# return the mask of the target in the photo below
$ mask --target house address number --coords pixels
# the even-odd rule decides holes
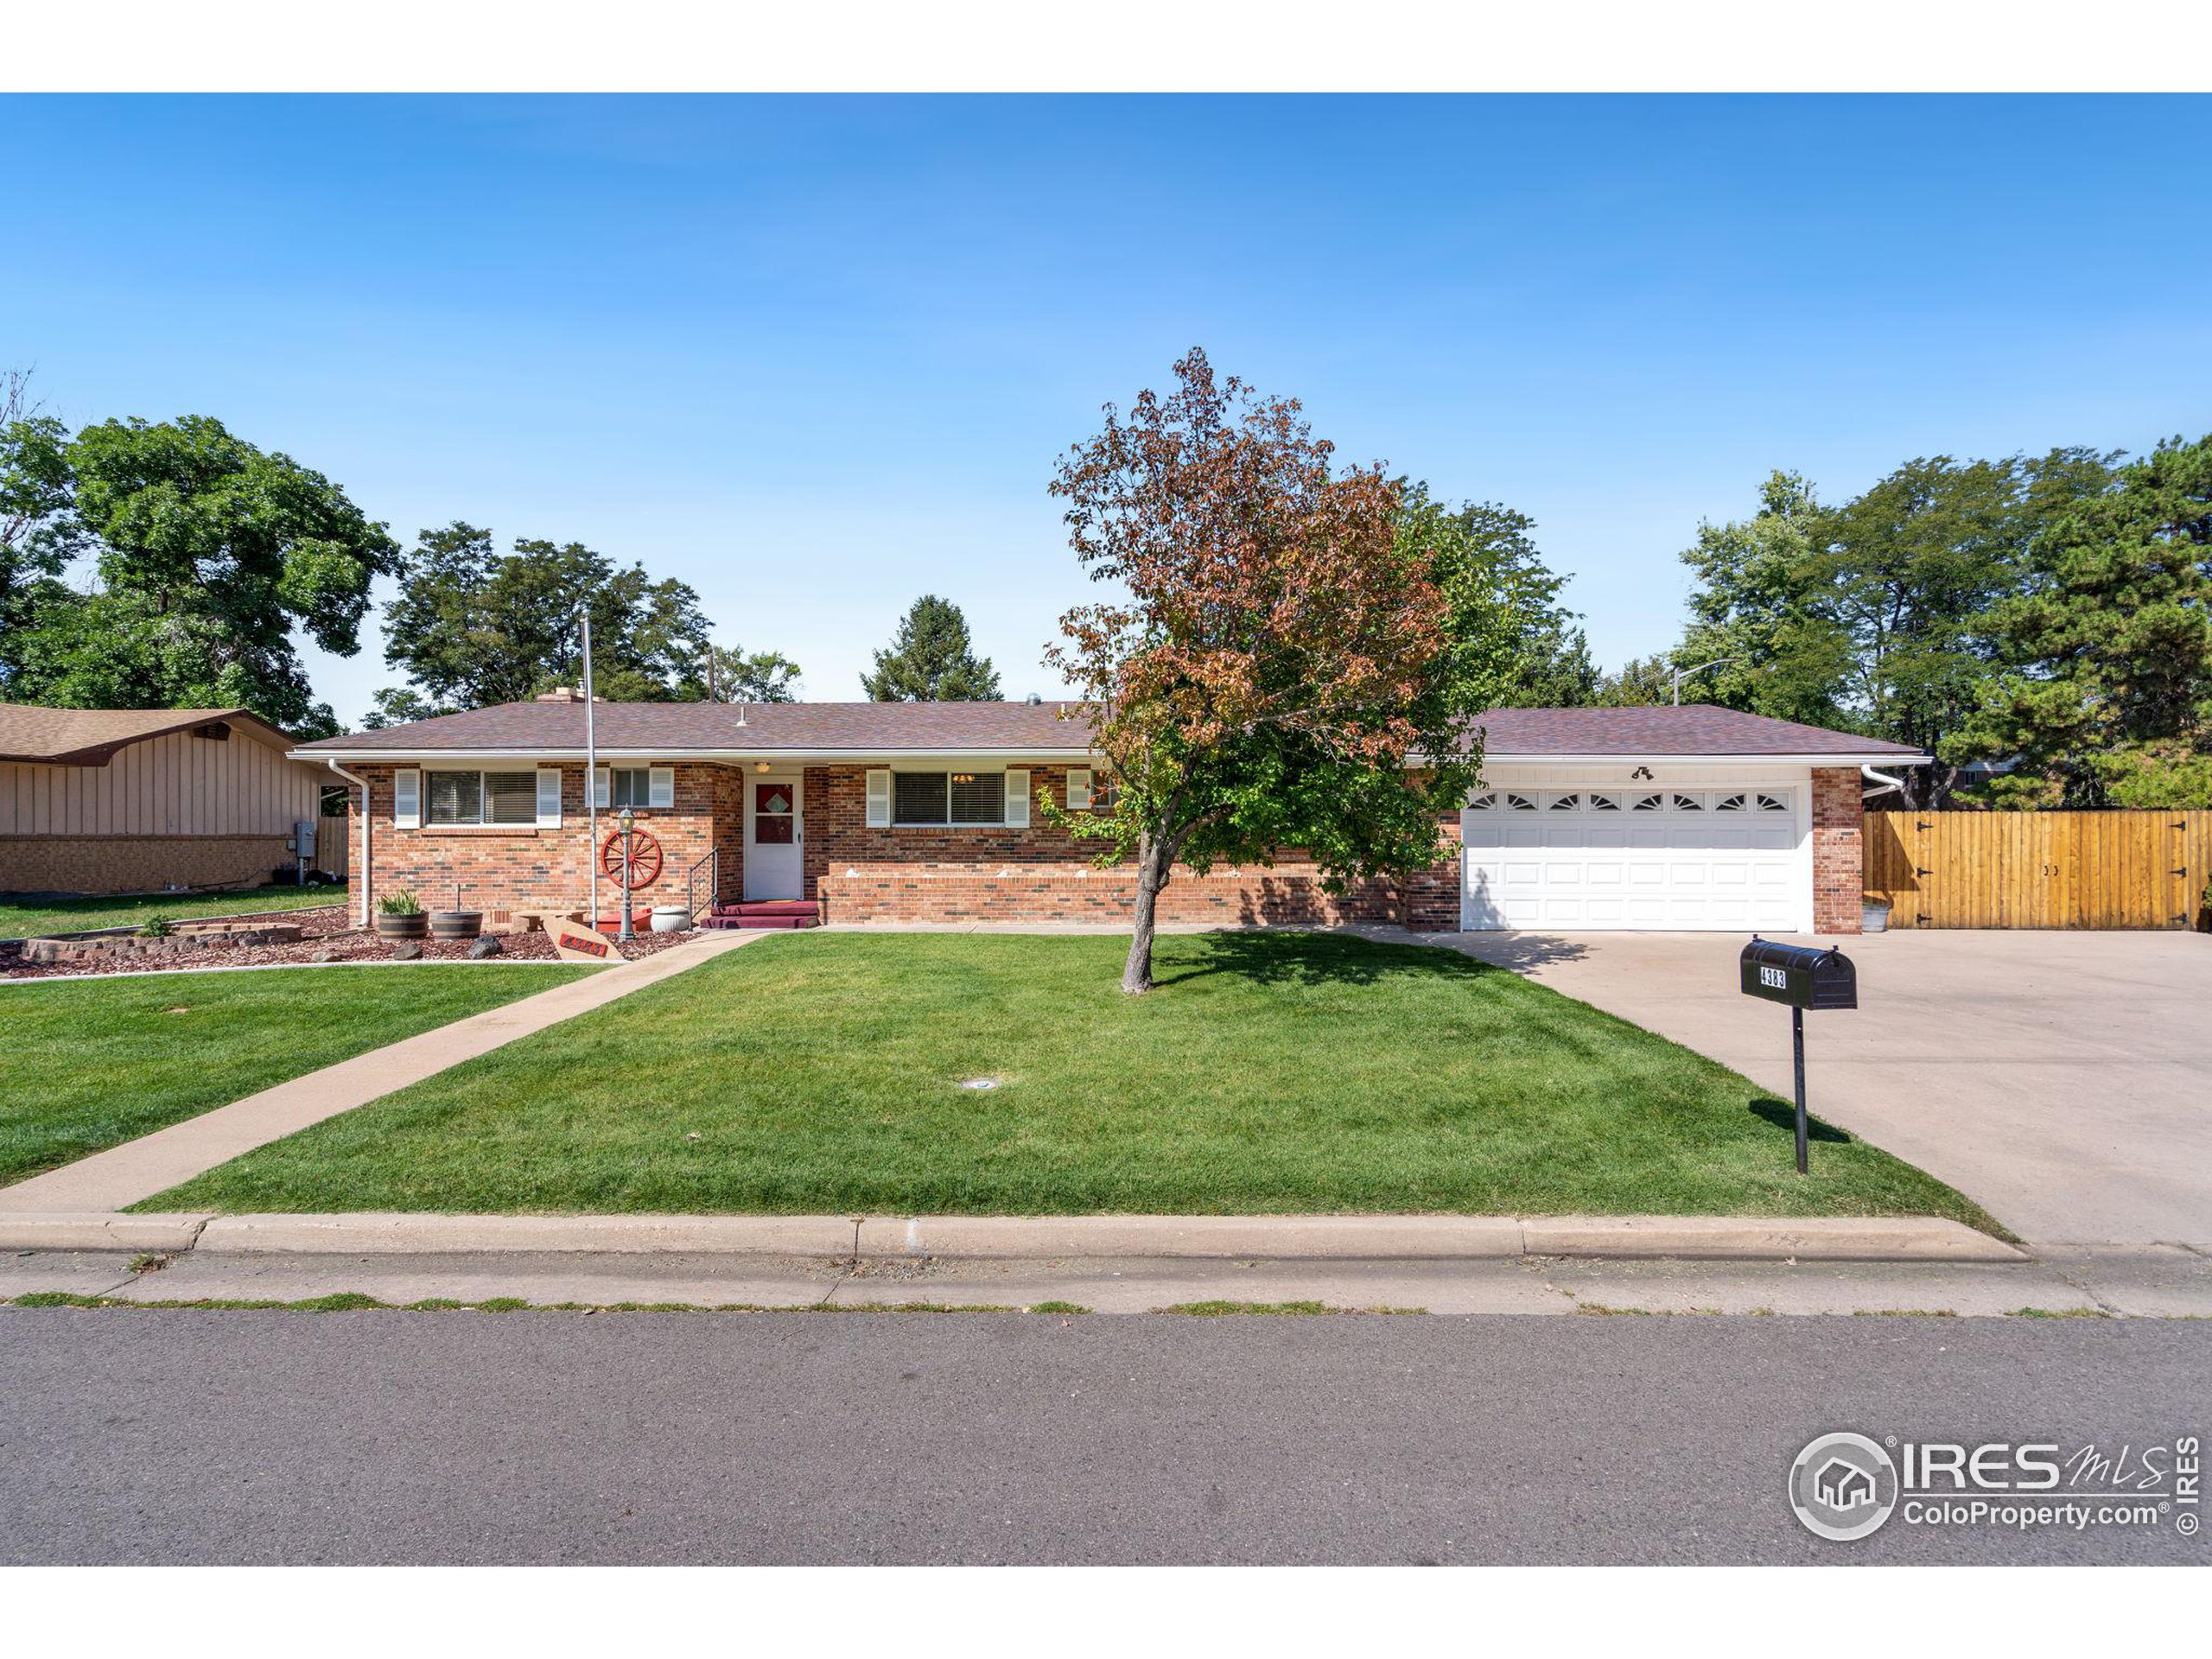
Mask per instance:
[[[1771,988],[1788,989],[1788,978],[1785,971],[1780,968],[1761,965],[1758,969],[1759,980],[1762,984]]]

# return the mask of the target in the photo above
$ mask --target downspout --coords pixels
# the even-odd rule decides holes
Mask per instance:
[[[1865,778],[1883,786],[1870,792],[1878,795],[1891,790],[1904,793],[1904,785],[1901,779],[1878,771],[1871,766],[1861,763],[1860,770]]]
[[[370,785],[367,779],[346,771],[334,759],[327,759],[327,763],[333,772],[360,788],[362,803],[363,844],[362,868],[359,874],[362,906],[360,925],[365,931],[371,926],[373,878],[372,839],[373,819]]]

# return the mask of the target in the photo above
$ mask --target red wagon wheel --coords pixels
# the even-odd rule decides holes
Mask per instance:
[[[632,891],[652,885],[660,876],[663,868],[663,852],[658,841],[646,831],[632,831],[631,836],[629,888]],[[619,883],[623,879],[623,836],[619,831],[608,836],[601,849],[601,861],[603,872]]]

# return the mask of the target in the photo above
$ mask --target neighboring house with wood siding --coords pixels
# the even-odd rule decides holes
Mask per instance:
[[[0,892],[119,893],[267,883],[294,855],[289,849],[298,820],[316,821],[326,772],[288,756],[291,737],[241,709],[90,710],[0,703]],[[343,823],[331,821],[319,867],[344,870]]]

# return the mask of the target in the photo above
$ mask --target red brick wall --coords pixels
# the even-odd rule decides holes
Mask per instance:
[[[582,764],[563,766],[563,826],[555,830],[524,826],[398,828],[393,823],[392,766],[358,766],[348,769],[370,780],[373,817],[374,892],[378,897],[400,890],[414,891],[427,909],[450,907],[457,884],[464,907],[584,906],[588,903],[591,855]],[[737,815],[735,774],[724,767],[677,766],[673,809],[637,810],[635,822],[660,842],[664,866],[659,880],[632,895],[638,906],[684,901],[686,870],[713,845],[722,845],[719,897],[729,899],[741,891],[741,817]],[[353,870],[364,869],[359,788],[349,791],[349,829]],[[615,914],[620,891],[602,875],[600,901],[604,913]],[[610,813],[601,810],[601,841],[613,831]]]
[[[1087,864],[1103,843],[1081,843],[1045,821],[1034,801],[1039,790],[1049,790],[1053,799],[1065,804],[1066,766],[1040,765],[1030,767],[1031,824],[1026,828],[867,827],[865,766],[807,766],[803,798],[804,844],[804,862],[806,897],[817,897],[824,874],[871,864],[1001,868],[1007,864]]]
[[[864,766],[808,766],[802,804],[805,895],[827,901],[828,919],[841,921],[1125,921],[1133,906],[1134,873],[1126,868],[1100,870],[1090,862],[1103,844],[1079,842],[1045,822],[1033,800],[1040,787],[1064,802],[1066,767],[1044,764],[1031,767],[1032,824],[1026,828],[868,828]],[[372,783],[376,893],[412,889],[429,909],[449,906],[456,883],[467,906],[585,906],[588,865],[582,766],[563,766],[563,824],[556,830],[524,827],[397,829],[392,823],[392,766],[351,767]],[[1328,925],[1347,921],[1400,922],[1430,929],[1458,926],[1459,874],[1456,858],[1402,881],[1373,880],[1338,898],[1325,893],[1311,861],[1288,855],[1273,867],[1218,868],[1204,878],[1180,868],[1161,897],[1160,920],[1184,923]],[[638,895],[639,904],[682,900],[684,871],[711,846],[721,849],[719,898],[729,901],[741,896],[746,774],[733,766],[677,766],[675,808],[636,815],[664,848],[664,875]],[[349,823],[354,868],[364,868],[356,789]],[[613,913],[612,887],[602,881],[601,908]],[[1456,842],[1456,815],[1446,827]]]
[[[963,866],[874,863],[840,867],[819,880],[826,921],[844,923],[1055,922],[1125,924],[1133,912],[1135,880],[1133,869],[1050,862]],[[1236,925],[1334,925],[1350,921],[1393,922],[1402,913],[1397,887],[1386,881],[1363,882],[1339,898],[1322,892],[1317,871],[1303,863],[1264,867],[1217,868],[1204,876],[1179,868],[1160,895],[1157,918],[1163,923]]]
[[[1814,904],[1814,932],[1833,934],[1856,934],[1860,931],[1863,894],[1863,817],[1860,773],[1856,767],[1826,767],[1812,771],[1812,814]]]
[[[865,824],[865,766],[814,766],[805,773],[806,894],[824,901],[826,919],[836,922],[1125,922],[1134,906],[1135,875],[1128,867],[1100,869],[1091,862],[1104,843],[1078,842],[1046,823],[1033,801],[1039,788],[1065,803],[1066,767],[1040,764],[1031,768],[1032,824],[1025,829],[874,828]],[[1340,898],[1322,891],[1319,873],[1309,861],[1291,855],[1271,866],[1217,867],[1205,877],[1179,868],[1160,896],[1160,920],[1179,923],[1328,925],[1348,921],[1397,922],[1414,912],[1414,926],[1457,927],[1459,878],[1456,861],[1399,883],[1382,879],[1362,883]],[[1456,814],[1448,829],[1456,842]]]

